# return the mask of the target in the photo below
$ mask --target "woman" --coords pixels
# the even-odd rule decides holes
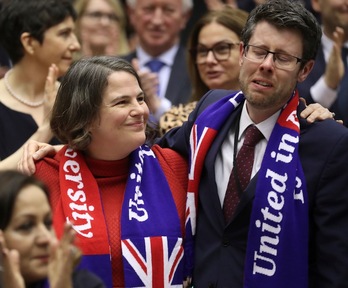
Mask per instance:
[[[76,58],[83,56],[112,55],[120,55],[127,54],[129,51],[128,43],[126,35],[125,24],[126,19],[122,4],[117,0],[75,0],[74,6],[78,16],[76,23],[76,29],[78,37],[82,47]]]
[[[85,271],[76,271],[73,276],[73,270],[79,255],[76,248],[73,244],[75,233],[70,225],[65,225],[62,239],[59,243],[55,237],[52,225],[52,217],[48,199],[48,190],[42,183],[31,176],[26,176],[16,171],[7,170],[0,173],[0,239],[2,259],[1,268],[2,266],[0,286],[6,288],[45,287],[48,282],[51,288],[90,287],[104,287],[101,281],[91,274]]]
[[[149,112],[139,78],[134,69],[127,61],[109,56],[100,56],[81,59],[74,63],[62,80],[52,112],[51,129],[62,143],[68,143],[53,158],[47,157],[36,163],[36,176],[45,181],[51,191],[50,200],[52,207],[56,207],[53,212],[55,228],[59,238],[62,232],[63,222],[72,221],[77,232],[77,242],[84,255],[80,264],[100,276],[108,287],[167,287],[171,285],[182,285],[183,277],[183,243],[187,177],[187,162],[174,151],[153,146],[152,150],[145,144],[147,132],[146,128]]]
[[[188,67],[190,76],[192,80],[193,92],[191,98],[191,102],[185,105],[175,106],[170,110],[163,114],[159,122],[160,133],[163,134],[172,128],[177,126],[181,126],[183,122],[187,120],[189,114],[195,107],[198,100],[207,92],[211,89],[216,89],[239,90],[239,84],[238,80],[239,72],[239,51],[240,35],[248,17],[248,13],[239,9],[226,6],[223,10],[211,11],[200,18],[195,25],[192,31],[188,44],[189,53],[188,56]]]
[[[187,120],[189,114],[196,106],[197,101],[206,93],[212,89],[239,90],[239,51],[240,35],[248,17],[248,13],[239,9],[226,6],[223,10],[211,11],[206,14],[199,19],[193,29],[188,44],[189,51],[188,62],[189,73],[192,80],[193,91],[190,104],[175,106],[161,116],[159,123],[160,134],[162,135],[173,127],[181,126],[183,122]],[[310,123],[315,119],[320,120],[327,118],[332,118],[331,112],[317,104],[309,106],[301,116],[306,118]]]
[[[49,128],[48,116],[54,101],[54,93],[48,93],[45,97],[45,82],[49,71],[48,81],[55,81],[56,77],[60,77],[66,72],[72,61],[74,52],[81,48],[74,33],[76,15],[70,0],[11,0],[4,3],[0,13],[0,40],[2,45],[11,59],[13,66],[0,81],[0,159],[5,160],[21,147],[29,138],[47,143],[52,139],[52,134]],[[14,168],[16,161],[12,161],[11,165],[4,168]]]

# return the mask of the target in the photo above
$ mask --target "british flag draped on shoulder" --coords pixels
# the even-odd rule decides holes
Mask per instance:
[[[152,287],[157,288],[182,287],[183,279],[183,241],[179,217],[174,200],[165,176],[152,150],[148,146],[144,145],[133,151],[130,157],[130,171],[122,206],[121,223],[121,241],[124,271],[112,271],[116,273],[124,273],[125,287]],[[65,146],[62,151],[63,155],[60,165],[60,178],[62,193],[62,205],[55,217],[58,231],[62,231],[62,226],[65,221],[73,220],[73,227],[77,232],[78,242],[84,254],[81,267],[89,269],[98,275],[105,283],[105,287],[112,287],[112,280],[111,261],[107,230],[97,183],[80,153]],[[80,197],[85,204],[78,207],[71,201]],[[83,208],[84,212],[79,216],[73,208]]]
[[[308,287],[308,216],[307,197],[305,180],[298,154],[299,132],[299,122],[296,115],[299,97],[296,91],[282,110],[270,137],[258,175],[258,179],[250,224],[245,267],[244,288],[259,287],[277,287],[288,288],[299,287],[303,288]],[[199,185],[200,178],[206,154],[219,130],[236,107],[245,100],[242,91],[232,95],[227,96],[206,108],[197,119],[191,131],[190,140],[191,151],[190,162],[188,197],[185,245],[185,266],[188,272],[193,269],[193,252]],[[190,251],[191,257],[186,257],[186,251]]]

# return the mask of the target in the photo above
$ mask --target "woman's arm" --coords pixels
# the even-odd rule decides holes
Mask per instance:
[[[53,135],[51,131],[49,121],[51,113],[51,110],[53,106],[57,92],[58,85],[57,79],[58,73],[58,69],[56,65],[52,64],[49,69],[48,75],[46,79],[45,87],[44,100],[44,112],[45,116],[44,121],[33,135],[15,152],[0,162],[0,170],[11,169],[16,169],[19,162],[23,154],[24,148],[31,141],[43,142],[47,143],[52,139]]]

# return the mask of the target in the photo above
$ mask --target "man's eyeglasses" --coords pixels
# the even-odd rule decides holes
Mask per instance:
[[[101,21],[104,18],[108,19],[111,22],[118,22],[119,20],[118,16],[116,14],[110,13],[106,13],[98,11],[94,11],[96,12],[88,12],[83,15],[86,16],[92,19],[97,21]]]
[[[196,48],[190,50],[190,51],[195,59],[196,60],[196,64],[204,64],[210,51],[212,51],[212,52],[214,56],[217,61],[222,61],[226,60],[230,57],[231,49],[239,46],[239,43],[230,43],[223,42],[215,44],[212,48],[208,48],[204,46],[199,46]]]
[[[251,45],[245,45],[244,48],[244,57],[249,60],[256,63],[261,63],[266,59],[269,54],[273,54],[273,60],[275,67],[279,69],[291,71],[294,70],[297,64],[302,62],[304,60],[295,56],[284,53],[277,52],[273,52],[263,48],[257,46]]]

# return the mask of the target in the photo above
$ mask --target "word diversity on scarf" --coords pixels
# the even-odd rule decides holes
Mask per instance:
[[[183,254],[182,239],[179,216],[168,184],[156,157],[150,148],[144,145],[133,151],[130,157],[130,171],[126,186],[121,215],[121,241],[124,269],[125,287],[177,287],[182,284]],[[110,249],[106,224],[98,186],[94,177],[88,168],[81,153],[64,146],[64,151],[60,165],[60,177],[62,209],[58,209],[57,221],[55,221],[60,232],[65,221],[73,222],[73,226],[77,233],[78,243],[84,255],[80,266],[96,273],[105,283],[106,287],[112,287],[112,278]]]
[[[250,222],[244,276],[244,288],[250,288],[254,287],[263,288],[275,287],[290,288],[296,287],[303,288],[308,287],[308,206],[305,180],[298,153],[299,139],[299,122],[297,118],[297,109],[299,98],[297,91],[282,110],[270,137],[258,175],[258,179]],[[245,100],[242,91],[232,95],[227,96],[208,107],[197,119],[191,131],[190,140],[191,152],[189,178],[187,214],[186,229],[186,238],[189,238],[188,245],[194,245],[195,225],[199,184],[204,161],[206,154],[219,130],[236,107]],[[187,267],[192,267],[193,263],[185,263]],[[185,247],[185,253],[191,248]]]

